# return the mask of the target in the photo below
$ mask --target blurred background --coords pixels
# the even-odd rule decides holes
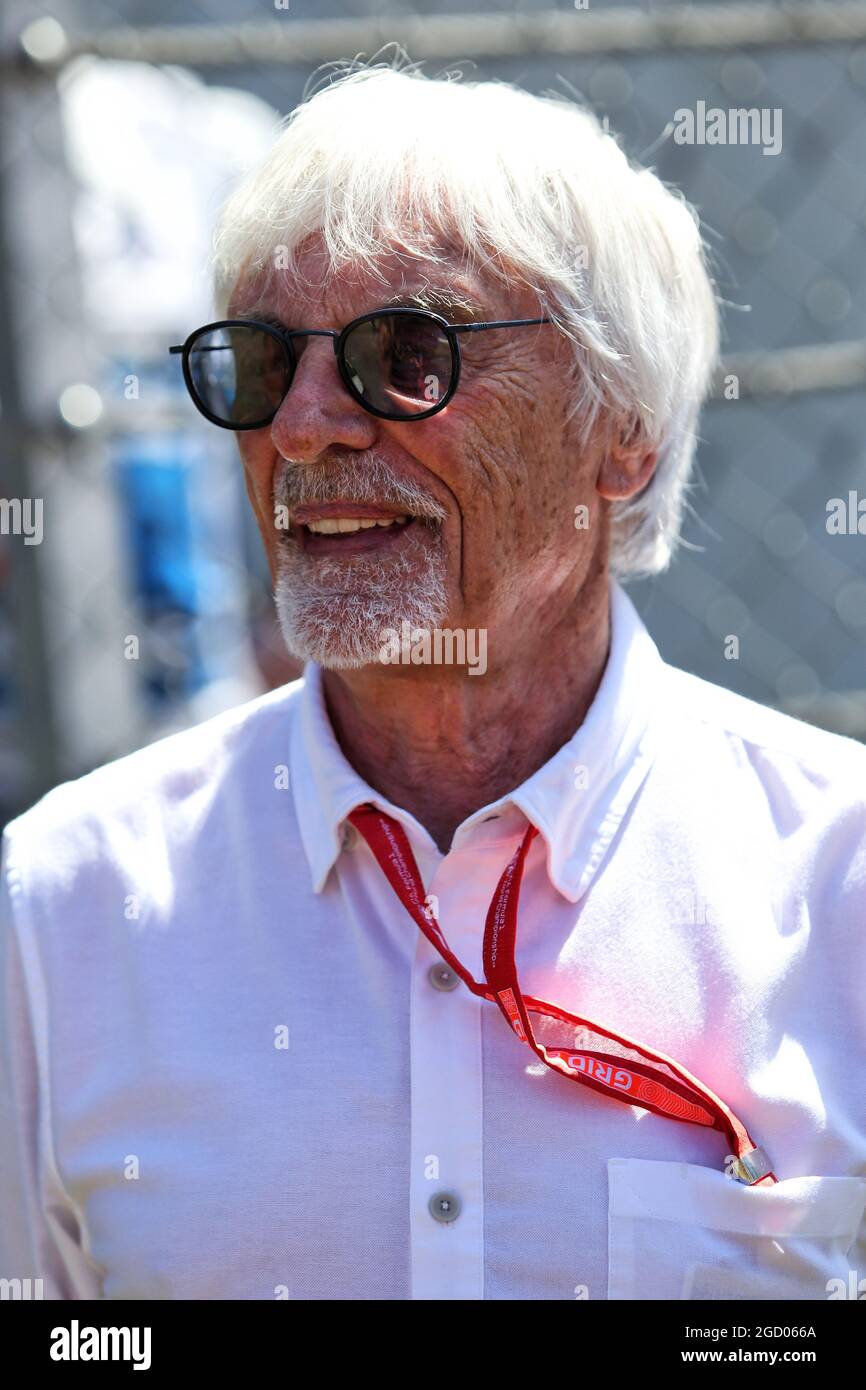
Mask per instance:
[[[681,188],[703,217],[726,310],[725,362],[705,417],[684,545],[668,574],[628,587],[667,661],[837,732],[866,740],[866,261],[866,2],[619,4],[614,0],[86,0],[41,5],[7,0],[0,35],[0,825],[57,783],[296,676],[279,640],[260,544],[246,506],[234,440],[196,414],[168,346],[213,316],[206,268],[214,212],[240,173],[263,154],[318,67],[399,41],[430,75],[459,67],[467,80],[494,78],[579,96],[607,121],[626,151]],[[707,107],[781,110],[782,150],[767,155],[759,145],[678,144],[671,134],[675,111]]]

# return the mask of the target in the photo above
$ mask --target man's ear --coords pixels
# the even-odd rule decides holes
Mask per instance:
[[[599,468],[596,484],[597,493],[607,501],[626,500],[643,490],[652,478],[658,459],[658,450],[649,448],[644,428],[638,419],[616,425],[612,429]]]

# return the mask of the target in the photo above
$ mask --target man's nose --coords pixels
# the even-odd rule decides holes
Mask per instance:
[[[300,350],[292,384],[271,425],[271,436],[275,449],[286,459],[317,458],[327,446],[337,443],[361,449],[369,448],[375,440],[378,422],[353,399],[340,377],[333,338],[311,337]]]

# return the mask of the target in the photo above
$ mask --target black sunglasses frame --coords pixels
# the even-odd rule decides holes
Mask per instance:
[[[408,423],[429,418],[443,409],[453,397],[459,384],[462,364],[458,334],[521,326],[549,324],[553,322],[548,317],[451,325],[445,318],[429,310],[400,306],[375,310],[351,321],[341,330],[297,330],[281,329],[273,324],[252,319],[224,319],[205,325],[193,331],[182,344],[169,347],[169,354],[181,354],[184,380],[189,394],[198,411],[214,425],[238,432],[265,428],[273,422],[291,387],[297,366],[292,340],[298,337],[320,336],[332,338],[340,376],[351,396],[368,414],[397,423]],[[348,335],[359,325],[385,315],[409,315],[432,321],[445,333],[451,349],[452,371],[448,390],[430,409],[411,415],[398,415],[380,410],[366,402],[352,381],[343,351]],[[237,425],[219,419],[202,404],[196,393],[189,364],[190,355],[197,339],[219,328],[250,327],[266,333],[280,343],[284,350],[289,377],[289,383],[285,394],[273,413],[260,422]]]

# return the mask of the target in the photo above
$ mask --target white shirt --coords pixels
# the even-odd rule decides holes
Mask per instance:
[[[341,754],[327,717],[316,667],[298,682],[56,789],[6,830],[3,1020],[1,1088],[0,1278],[42,1278],[45,1298],[329,1299],[826,1298],[866,1276],[863,1217],[866,1200],[866,748],[794,721],[665,665],[625,593],[612,584],[612,649],[598,693],[581,729],[516,791],[465,820],[444,857],[419,822],[365,785]],[[671,1054],[723,1098],[772,1158],[779,1185],[750,1189],[726,1176],[722,1135],[636,1110],[553,1073],[516,1039],[493,1003],[430,983],[437,955],[402,906],[346,814],[369,800],[403,824],[450,946],[479,979],[484,916],[499,877],[530,821],[540,830],[528,856],[519,909],[518,966],[523,989]],[[450,1221],[435,1220],[428,1203],[445,1194]]]

